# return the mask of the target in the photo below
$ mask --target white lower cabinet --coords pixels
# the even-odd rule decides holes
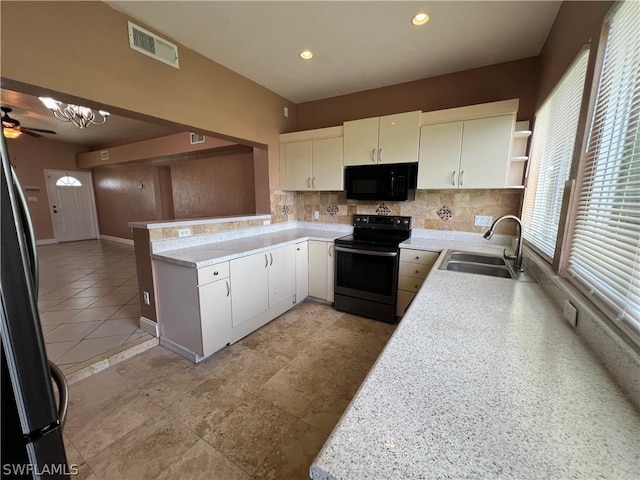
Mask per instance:
[[[232,310],[232,342],[237,341],[286,311],[293,306],[296,290],[296,251],[294,245],[288,245],[265,252],[235,259],[230,261],[231,296]]]
[[[229,261],[199,269],[154,260],[154,267],[156,279],[156,296],[158,304],[158,319],[161,344],[193,361],[197,362],[221,349],[232,341],[231,298],[229,275]]]
[[[295,265],[296,267],[296,273],[295,277],[296,283],[296,303],[302,302],[309,294],[309,271],[308,248],[308,241],[300,242],[295,245],[296,249],[295,253],[296,257]]]
[[[325,300],[332,303],[334,299],[335,253],[334,246],[334,242],[310,240],[308,248],[309,268],[309,274],[308,295],[320,299]]]
[[[402,248],[400,252],[400,258],[398,282],[398,294],[396,310],[397,316],[403,316],[406,310],[424,281],[429,272],[439,256],[439,252],[432,252]]]

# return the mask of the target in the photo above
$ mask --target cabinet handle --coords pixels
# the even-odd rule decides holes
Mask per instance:
[[[296,250],[299,251],[300,251],[300,250],[299,246]]]
[[[416,256],[416,260],[419,260],[421,258],[418,256]]]
[[[309,176],[307,180],[308,187],[310,190],[311,186],[311,181]]]
[[[371,161],[375,163],[375,155],[376,149],[374,149],[376,148],[372,149],[371,157]]]
[[[418,274],[419,272],[419,270],[416,270],[415,273]]]
[[[417,283],[415,286],[416,290],[418,287]]]
[[[455,180],[456,171],[454,170],[452,174],[452,177],[451,182],[454,187],[456,185]]]
[[[333,256],[332,251],[333,245],[329,245],[329,248],[328,253],[331,258]]]
[[[378,162],[381,162],[382,161],[381,156],[382,148],[379,148],[378,151]]]
[[[268,257],[266,253],[265,254],[265,268],[269,267],[268,266]]]
[[[273,265],[273,258],[272,253],[269,253],[270,259],[270,266]]]
[[[220,273],[218,271],[214,271],[213,274],[215,276],[216,276]]]
[[[459,180],[460,186],[463,186],[464,184],[464,171],[461,171],[460,173]]]
[[[229,297],[230,293],[230,286],[228,281],[224,282],[226,283],[227,292],[226,296]]]
[[[312,187],[313,189],[317,188],[315,186],[315,177],[312,177]]]

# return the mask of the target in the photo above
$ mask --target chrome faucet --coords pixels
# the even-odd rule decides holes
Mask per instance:
[[[518,225],[517,245],[514,254],[516,255],[507,255],[506,248],[504,255],[506,259],[514,260],[514,268],[517,272],[522,271],[522,237],[523,229],[521,221],[517,216],[511,215],[504,215],[495,220],[488,231],[482,236],[487,240],[491,239],[494,233],[494,230],[498,223],[506,219],[513,219]]]

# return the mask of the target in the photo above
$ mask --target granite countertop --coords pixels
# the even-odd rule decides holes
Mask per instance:
[[[332,241],[339,237],[346,235],[345,231],[307,228],[294,228],[286,230],[249,236],[240,238],[161,252],[152,254],[152,258],[158,260],[189,267],[199,268],[234,259],[239,257],[267,251],[275,247],[282,246],[308,240]]]
[[[587,349],[538,284],[439,270],[442,254],[395,332],[309,470],[313,479],[359,479],[506,478],[529,479],[552,478],[637,478],[640,467],[640,415],[593,354]],[[403,247],[439,250],[437,242],[411,238]]]

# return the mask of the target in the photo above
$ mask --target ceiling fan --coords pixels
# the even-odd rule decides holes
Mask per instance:
[[[52,134],[55,135],[55,131],[43,129],[33,128],[22,126],[19,121],[8,116],[12,109],[8,107],[0,107],[0,108],[4,113],[1,118],[2,122],[2,127],[5,138],[16,138],[23,134],[37,138],[41,138],[40,133]]]

